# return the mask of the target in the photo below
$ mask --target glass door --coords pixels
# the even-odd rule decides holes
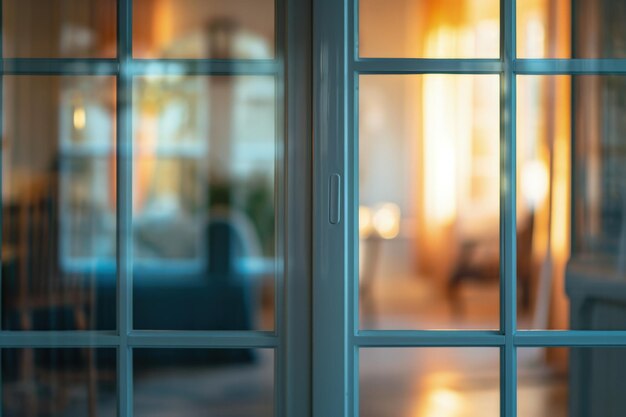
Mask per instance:
[[[310,407],[310,239],[310,77],[310,20],[307,1],[241,0],[2,0],[2,187],[1,416],[267,416],[306,415]]]
[[[315,3],[314,55],[319,61],[315,73],[315,216],[313,334],[314,416],[406,417],[497,416],[620,416],[626,412],[621,389],[626,351],[625,221],[623,159],[624,110],[621,89],[626,67],[622,2],[574,0],[413,1],[409,0],[321,0]]]

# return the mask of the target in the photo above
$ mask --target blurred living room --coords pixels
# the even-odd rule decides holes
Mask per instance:
[[[291,173],[292,146],[310,147],[314,167],[317,147],[289,138],[298,96],[290,93],[294,48],[285,50],[292,24],[280,10],[293,0],[2,0],[2,225],[0,415],[6,417],[142,416],[291,417],[283,403],[292,373],[289,329],[301,328],[308,336],[304,376],[316,375],[316,248],[294,261],[289,255],[299,240],[314,241],[318,229],[293,224]],[[355,333],[401,335],[416,331],[476,331],[500,336],[508,316],[502,301],[512,293],[518,331],[626,331],[626,145],[626,66],[626,1],[609,0],[343,0],[354,14],[356,62],[385,62],[399,66],[416,61],[459,61],[455,70],[354,70],[354,111],[347,111],[354,172],[354,219],[354,281],[353,294]],[[458,344],[355,347],[356,408],[360,417],[436,417],[509,416],[504,400],[504,342]],[[519,417],[609,417],[626,415],[623,380],[626,373],[626,344],[531,342],[517,346],[513,388]],[[503,288],[505,264],[508,168],[514,171],[515,289]],[[516,58],[529,64],[511,71],[514,93],[507,92],[506,70],[475,70],[485,61],[504,62],[502,42],[512,35]],[[609,60],[616,70],[541,70],[544,61],[556,66],[577,60]],[[303,265],[303,312],[290,300],[293,263]],[[504,36],[503,3],[515,6],[515,32]],[[329,226],[345,219],[333,216],[333,178],[318,185],[331,202]],[[316,169],[303,166],[310,190],[315,208]],[[513,118],[515,150],[507,149],[506,121]],[[333,98],[319,94],[321,114]],[[315,124],[318,109],[301,106]],[[352,321],[348,313],[335,319],[344,324]]]

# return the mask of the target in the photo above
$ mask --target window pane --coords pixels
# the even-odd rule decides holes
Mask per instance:
[[[112,417],[116,415],[116,349],[63,348],[21,348],[19,349],[2,349],[2,415],[6,417],[36,416],[42,417],[65,416],[69,417],[88,416]]]
[[[115,152],[115,79],[110,77],[5,76],[4,81],[4,117],[2,199],[2,326],[7,330],[74,330],[115,328],[116,283],[115,268],[116,245]]]
[[[175,58],[264,59],[273,58],[275,49],[274,0],[133,0],[133,55],[140,58]]]
[[[497,58],[499,54],[499,0],[359,0],[359,53],[361,57],[396,58]]]
[[[360,77],[359,121],[360,309],[362,328],[392,329],[426,329],[499,328],[499,76],[481,75],[368,75]]]
[[[116,56],[116,0],[3,0],[3,53],[5,58],[60,58],[64,57],[85,58],[112,58]]]
[[[626,348],[518,348],[518,417],[586,417],[590,416],[619,417],[626,415],[626,399],[623,394],[623,380],[626,373]]]
[[[626,58],[626,27],[623,23],[626,18],[626,3],[622,1],[606,0],[526,0],[517,2],[517,56],[524,58]]]
[[[444,417],[448,416],[479,417],[495,417],[500,415],[499,398],[500,400],[499,352],[498,348],[375,348],[360,350],[360,417]]]
[[[134,414],[138,417],[203,417],[208,416],[231,417],[272,417],[274,413],[274,350],[267,349],[135,349],[133,362],[134,370]]]
[[[144,329],[229,330],[273,329],[275,254],[275,167],[276,149],[275,82],[272,77],[259,76],[179,77],[137,77],[134,88],[134,180],[133,189],[134,279],[135,327]]]
[[[518,142],[518,285],[520,296],[519,328],[562,329],[624,330],[626,313],[623,292],[623,277],[626,270],[626,174],[625,166],[626,142],[622,134],[626,128],[626,78],[616,76],[519,76],[518,81]]]

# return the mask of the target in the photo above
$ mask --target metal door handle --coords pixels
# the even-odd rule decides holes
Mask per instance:
[[[339,174],[331,174],[329,182],[329,220],[331,224],[338,224],[341,220],[341,178]]]

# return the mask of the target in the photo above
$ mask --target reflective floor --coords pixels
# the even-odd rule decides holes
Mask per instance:
[[[403,417],[440,417],[499,416],[499,354],[496,348],[430,348],[406,349],[376,349],[362,350],[360,355],[361,388],[360,417],[398,416]],[[461,288],[453,304],[444,292],[435,290],[426,282],[421,286],[415,277],[397,275],[376,281],[376,303],[363,310],[361,316],[362,326],[381,328],[418,328],[425,325],[438,328],[470,329],[488,323],[499,308],[499,287],[497,283],[469,283]],[[518,412],[521,417],[568,417],[568,383],[567,360],[558,355],[548,355],[544,349],[520,349],[518,360]],[[522,311],[519,315],[520,328],[533,321],[531,314]]]
[[[403,349],[390,355],[382,349],[361,355],[361,387],[360,416],[367,417],[397,416],[402,417],[450,417],[499,416],[499,379],[497,350],[489,349],[427,349]],[[523,351],[519,358],[518,415],[526,417],[568,417],[567,397],[568,387],[566,374],[548,369],[541,359],[541,351]]]
[[[233,417],[272,417],[274,413],[273,401],[274,397],[273,385],[274,361],[272,350],[251,350],[247,349],[231,350],[173,350],[144,349],[135,352],[134,415],[140,417],[206,416]]]
[[[371,349],[361,353],[361,416],[435,417],[498,416],[499,392],[498,350],[491,348],[454,349],[422,348],[391,352],[387,349]],[[254,352],[254,358],[245,357],[217,366],[197,357],[196,367],[177,363],[171,356],[157,366],[140,351],[144,364],[134,372],[134,409],[137,416],[168,417],[172,416],[271,417],[273,412],[273,360],[271,351]],[[9,375],[5,366],[4,402],[3,415],[12,417],[31,416],[62,416],[69,417],[90,415],[113,416],[116,408],[115,375],[111,370],[99,370],[94,390],[85,383],[89,367],[72,367],[58,363],[43,374],[41,366],[37,367],[37,379],[24,379]],[[545,351],[538,349],[520,350],[518,387],[519,415],[526,417],[568,417],[567,397],[568,387],[567,374],[545,364]],[[164,351],[151,351],[152,360]],[[53,384],[64,381],[62,392]],[[33,407],[23,408],[24,401],[29,402]],[[19,352],[11,351],[15,358]]]
[[[270,417],[274,415],[274,358],[272,349],[134,349],[133,403],[135,416],[168,417],[186,416],[211,417]],[[3,400],[1,414],[8,417],[43,417],[47,416],[80,417],[111,417],[117,415],[116,380],[116,357],[114,349],[5,349],[2,353]]]

